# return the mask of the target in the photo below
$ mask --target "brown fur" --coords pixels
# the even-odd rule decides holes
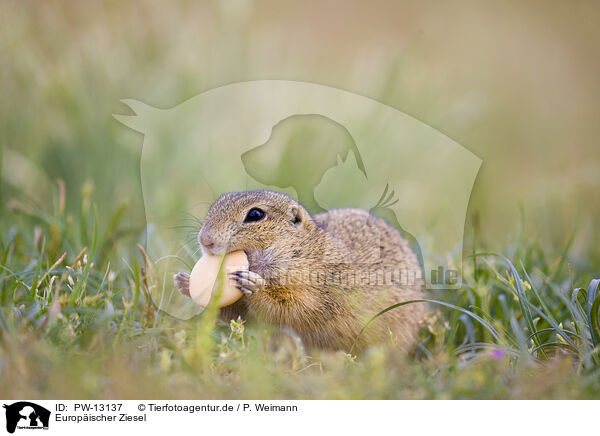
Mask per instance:
[[[365,322],[381,310],[395,303],[422,298],[421,270],[415,255],[407,243],[395,229],[384,221],[360,209],[337,209],[311,216],[299,203],[284,194],[267,191],[250,191],[224,194],[209,209],[198,238],[207,237],[215,244],[209,250],[214,254],[244,250],[249,257],[249,270],[261,275],[266,280],[266,286],[221,310],[221,318],[226,320],[251,314],[273,325],[294,330],[308,348],[341,349],[349,351]],[[405,349],[413,344],[425,310],[424,303],[415,303],[392,310],[380,317],[367,328],[353,349],[357,351],[370,344],[395,341]],[[261,222],[243,223],[247,212],[255,206],[265,211],[268,216]]]

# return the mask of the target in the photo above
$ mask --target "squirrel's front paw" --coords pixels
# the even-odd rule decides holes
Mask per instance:
[[[181,294],[190,297],[189,283],[190,275],[184,272],[180,272],[174,275],[173,278],[175,286]]]
[[[230,273],[230,278],[236,281],[238,284],[236,287],[246,295],[251,295],[264,287],[266,283],[264,279],[257,273],[251,271],[244,270],[240,271],[237,271]]]

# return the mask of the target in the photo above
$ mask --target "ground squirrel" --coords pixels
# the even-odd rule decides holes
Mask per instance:
[[[409,245],[391,225],[361,209],[336,209],[311,216],[303,206],[289,196],[274,191],[257,191],[224,193],[211,205],[197,237],[204,252],[220,254],[242,249],[248,256],[250,270],[231,273],[245,296],[233,304],[221,309],[221,319],[228,320],[250,314],[268,323],[293,330],[300,337],[307,348],[335,349],[359,351],[370,343],[395,342],[407,349],[413,344],[425,310],[424,303],[414,303],[391,310],[378,318],[356,339],[366,321],[383,309],[398,302],[422,298],[423,283],[420,265]],[[185,292],[189,277],[187,273],[179,273],[173,278],[180,291]]]

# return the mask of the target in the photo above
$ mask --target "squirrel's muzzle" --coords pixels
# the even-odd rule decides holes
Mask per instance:
[[[220,235],[215,236],[214,232],[210,228],[204,227],[200,231],[198,235],[198,242],[200,243],[201,247],[203,253],[208,253],[212,255],[221,255],[229,252],[229,245],[226,240],[220,237]]]
[[[206,250],[212,252],[212,250],[214,250],[216,245],[215,240],[207,231],[201,231],[198,235],[198,240],[203,250]]]

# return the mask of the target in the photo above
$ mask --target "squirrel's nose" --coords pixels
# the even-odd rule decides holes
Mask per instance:
[[[204,232],[201,232],[198,237],[200,244],[206,248],[210,248],[214,247],[215,243],[214,239],[208,234]]]

